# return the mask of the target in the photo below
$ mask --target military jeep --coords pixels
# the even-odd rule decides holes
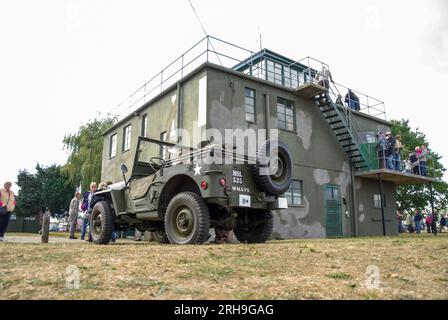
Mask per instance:
[[[290,187],[293,166],[290,153],[286,145],[280,142],[274,144],[268,141],[259,149],[255,159],[228,149],[224,146],[209,143],[198,148],[180,147],[174,144],[147,138],[139,137],[132,169],[127,180],[128,168],[122,164],[123,181],[96,192],[91,202],[92,211],[90,224],[92,237],[95,244],[109,244],[113,230],[125,230],[131,226],[140,231],[154,231],[158,241],[175,244],[197,244],[209,241],[209,228],[221,228],[229,231],[233,230],[236,237],[240,242],[261,243],[269,240],[273,227],[273,217],[270,210],[287,208],[287,199],[280,196]],[[158,149],[158,157],[149,157]],[[166,156],[174,153],[173,157]]]

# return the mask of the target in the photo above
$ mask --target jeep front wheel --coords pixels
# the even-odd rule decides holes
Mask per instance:
[[[242,243],[263,243],[267,241],[270,237],[272,233],[273,229],[273,218],[272,214],[268,211],[263,213],[247,213],[247,219],[242,219],[242,217],[239,217],[238,222],[234,230],[234,233],[237,239]]]
[[[207,241],[209,234],[210,218],[208,209],[203,199],[195,193],[191,192],[181,192],[172,198],[167,208],[165,216],[165,231],[169,241],[173,244],[190,244],[203,243]]]
[[[113,230],[114,220],[114,215],[111,209],[109,204],[105,201],[98,201],[95,205],[92,211],[90,223],[90,228],[93,241],[96,244],[102,244],[104,245],[109,243],[111,239]]]

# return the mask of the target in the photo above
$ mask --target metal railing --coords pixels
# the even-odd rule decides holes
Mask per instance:
[[[359,91],[349,88],[330,79],[329,83],[330,94],[334,96],[334,101],[341,101],[342,105],[363,113],[386,120],[386,112],[385,103],[378,99],[372,97]],[[317,77],[318,72],[324,68],[330,71],[329,65],[317,59],[311,57],[307,57],[295,62],[306,66],[305,72],[308,76],[308,82],[312,83],[319,84]],[[344,95],[341,94],[342,91]]]
[[[157,74],[127,97],[113,109],[109,111],[109,115],[113,115],[118,120],[137,109],[191,72],[205,62],[213,63],[231,69],[290,88],[295,88],[308,83],[317,83],[316,74],[323,66],[329,67],[325,63],[311,57],[307,57],[290,64],[279,62],[269,58],[264,54],[266,50],[256,52],[217,38],[212,36],[206,36],[178,57]],[[350,90],[359,97],[359,111],[378,117],[385,116],[384,102],[354,90]],[[348,88],[336,83],[332,84],[339,92],[343,90],[348,91]],[[347,100],[349,106],[351,101]]]

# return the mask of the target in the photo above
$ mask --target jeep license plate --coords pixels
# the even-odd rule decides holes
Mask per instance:
[[[244,195],[240,194],[239,197],[239,206],[242,207],[251,207],[251,196],[249,195]]]

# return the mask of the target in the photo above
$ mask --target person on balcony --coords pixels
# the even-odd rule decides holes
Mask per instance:
[[[382,169],[386,167],[386,161],[387,145],[387,141],[385,136],[383,132],[378,132],[377,137],[377,143],[378,163],[378,169]]]
[[[416,154],[417,153],[411,153],[410,152],[409,157],[411,164],[412,169],[412,173],[418,175],[419,173],[419,167],[418,160]],[[418,147],[417,146],[415,150],[417,150]]]
[[[399,135],[398,134],[395,138],[396,141],[394,149],[394,153],[393,158],[395,166],[395,170],[397,171],[401,171],[401,152],[403,148],[403,145],[401,141],[401,136]]]
[[[328,68],[324,65],[323,65],[321,70],[316,74],[316,78],[318,82],[319,85],[323,87],[327,90],[329,90],[329,84],[330,80],[333,84],[334,83],[331,73]]]
[[[426,145],[422,145],[420,149],[421,150],[419,156],[417,156],[417,157],[419,161],[420,170],[420,174],[423,176],[426,176],[427,174],[427,167],[426,165],[427,161],[427,157],[428,151]]]
[[[405,173],[412,173],[412,164],[410,158],[412,154],[410,154],[406,160],[404,162],[405,167],[404,170]]]
[[[395,168],[394,163],[394,151],[396,143],[396,139],[393,137],[390,131],[389,130],[386,134],[387,144],[387,169],[392,170],[396,169]]]

